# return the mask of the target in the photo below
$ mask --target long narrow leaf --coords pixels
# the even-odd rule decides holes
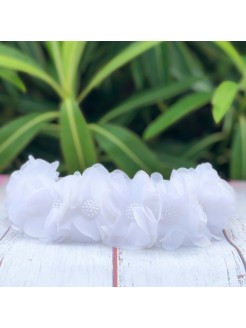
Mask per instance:
[[[68,99],[62,102],[61,109],[60,119],[61,129],[61,144],[66,164],[69,172],[73,172],[77,170],[82,171],[87,167],[95,163],[96,159],[95,149],[89,128],[76,102],[70,99]]]
[[[150,41],[148,42],[135,42],[122,51],[107,63],[104,67],[99,70],[91,80],[87,86],[80,94],[78,98],[79,103],[80,102],[88,95],[91,90],[97,86],[106,78],[113,72],[133,59],[148,50],[160,43],[160,41]]]
[[[183,80],[190,76],[200,78],[195,85],[194,83],[194,90],[198,91],[209,92],[212,88],[211,83],[205,74],[201,63],[199,60],[184,42],[170,42],[169,45],[170,54],[169,57],[170,57],[171,69],[173,76],[179,80]]]
[[[188,90],[197,79],[192,78],[185,81],[180,82],[167,86],[156,87],[152,89],[142,92],[132,97],[108,112],[101,118],[100,122],[104,123],[109,121],[117,117],[130,111],[135,110],[142,107],[146,107],[154,104],[160,101],[166,100]]]
[[[152,87],[167,84],[165,78],[166,72],[167,56],[164,55],[162,51],[162,46],[166,44],[167,43],[163,43],[158,45],[152,49],[151,49],[145,53],[139,58],[137,60],[141,61],[142,66],[142,70],[145,74],[149,82]]]
[[[189,95],[182,99],[177,102],[168,109],[168,111],[158,116],[147,128],[144,133],[144,138],[149,139],[159,134],[164,131],[171,126],[190,113],[202,107],[210,101],[211,97],[211,93],[206,93],[201,92]]]
[[[7,124],[0,129],[0,170],[4,169],[23,149],[36,135],[42,128],[46,123],[58,117],[59,113],[57,112],[48,112],[50,113],[38,114],[31,114],[17,119]]]
[[[246,71],[246,66],[244,62],[243,58],[238,52],[232,44],[228,41],[216,41],[215,44],[224,51],[235,65],[240,73],[244,75],[245,75]]]
[[[154,171],[158,171],[161,172],[165,171],[164,165],[159,161],[155,155],[141,140],[138,136],[129,130],[125,128],[116,125],[110,124],[100,124],[102,125],[91,124],[90,127],[94,133],[100,147],[109,155],[111,159],[119,168],[123,169],[126,173],[130,175],[134,175],[138,170],[142,169],[150,173]]]
[[[63,63],[61,52],[61,45],[59,41],[48,41],[47,43],[46,41],[47,48],[53,61],[61,84],[65,92],[67,92],[66,87],[66,80]]]
[[[26,55],[25,55],[16,49],[2,44],[0,44],[0,67],[23,72],[36,77],[44,81],[48,84],[61,96],[63,95],[62,91],[60,87],[55,80],[40,67],[36,62]]]
[[[191,146],[189,148],[186,152],[182,154],[182,158],[183,157],[187,159],[196,159],[199,155],[202,152],[210,147],[216,143],[225,139],[225,135],[226,134],[218,132],[220,133],[215,133],[207,136],[196,142]]]
[[[241,116],[239,120],[239,124],[237,130],[236,128],[234,138],[233,140],[231,157],[230,170],[230,178],[233,179],[246,179],[246,121],[245,117]]]
[[[27,91],[26,90],[26,88],[24,84],[16,72],[3,68],[0,68],[0,78],[4,79],[9,82],[23,92]]]
[[[75,87],[76,76],[78,69],[79,64],[83,54],[86,44],[86,42],[78,41],[64,41],[61,48],[63,61],[64,71],[67,87],[70,92],[73,92]]]
[[[242,144],[242,175],[241,179],[245,180],[246,178],[246,118],[243,116],[242,115],[239,119],[240,129]]]
[[[51,137],[55,139],[59,139],[60,137],[61,132],[60,125],[56,124],[47,124],[41,129],[40,133],[46,136],[47,136]]]

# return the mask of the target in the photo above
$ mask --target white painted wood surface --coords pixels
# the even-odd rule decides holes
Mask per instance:
[[[201,249],[193,248],[181,248],[173,252],[165,252],[161,250],[157,250],[151,249],[144,252],[138,252],[134,253],[126,250],[119,250],[119,278],[118,282],[119,286],[175,286],[179,287],[188,286],[242,286],[246,286],[245,272],[243,264],[235,249],[225,241],[214,243],[209,247]]]
[[[230,228],[225,233],[226,238],[222,241],[213,243],[209,248],[190,248],[184,247],[172,252],[165,251],[160,249],[153,249],[141,251],[132,251],[120,249],[113,249],[100,245],[66,244],[46,244],[20,235],[11,229],[3,207],[4,197],[4,184],[0,185],[0,286],[137,286],[246,286],[246,270],[245,266],[246,252],[246,184],[238,183],[233,185],[237,192],[237,198],[239,213],[238,218],[233,220]]]

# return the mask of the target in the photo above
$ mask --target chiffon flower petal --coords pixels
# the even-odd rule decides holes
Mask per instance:
[[[7,212],[13,227],[17,230],[31,237],[48,242],[77,242],[90,243],[101,242],[112,247],[122,247],[132,249],[148,248],[156,245],[168,250],[173,250],[181,246],[197,246],[204,247],[210,245],[211,239],[220,239],[223,231],[228,225],[231,218],[236,214],[235,199],[235,193],[228,183],[222,179],[209,163],[199,165],[194,169],[183,169],[173,170],[170,180],[165,180],[160,173],[155,173],[150,176],[145,171],[138,171],[131,180],[122,170],[116,170],[111,173],[101,164],[96,164],[86,170],[81,174],[75,171],[75,174],[60,178],[57,169],[59,162],[50,163],[30,156],[27,162],[18,170],[11,175],[7,188]]]

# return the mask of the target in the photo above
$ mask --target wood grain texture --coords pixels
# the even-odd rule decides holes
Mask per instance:
[[[119,286],[178,286],[176,287],[191,286],[246,286],[245,270],[237,251],[225,241],[213,243],[210,247],[204,248],[189,248],[183,247],[173,252],[170,252],[157,249],[152,249],[144,251],[138,251],[134,253],[126,250],[119,250],[119,266],[118,270],[119,274],[118,280]]]
[[[231,221],[230,228],[226,230],[225,235],[225,236],[230,243],[236,248],[240,256],[246,271],[246,182],[233,182],[231,183],[235,190],[237,194],[237,210],[238,212],[236,218],[235,218]],[[245,279],[245,274],[244,277]]]
[[[1,261],[0,274],[0,286],[112,286],[112,249],[98,245],[68,244],[43,244],[37,240],[33,240],[20,235],[11,229],[5,236],[0,245],[0,257]]]
[[[4,208],[4,185],[0,183],[0,286],[123,286],[246,286],[246,269],[243,264],[246,257],[246,184],[232,184],[237,192],[238,217],[232,220],[230,228],[225,232],[226,238],[222,241],[213,243],[207,248],[184,247],[172,252],[165,251],[160,249],[153,249],[141,251],[134,251],[119,249],[113,249],[101,245],[65,244],[46,244],[23,236],[11,229]]]

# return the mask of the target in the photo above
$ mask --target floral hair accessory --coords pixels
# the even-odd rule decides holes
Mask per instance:
[[[170,180],[165,180],[160,173],[154,173],[150,176],[143,171],[139,171],[131,180],[122,170],[116,170],[110,173],[100,164],[96,164],[85,170],[81,175],[79,172],[60,178],[57,169],[59,162],[50,163],[29,156],[29,160],[17,171],[13,172],[7,187],[7,212],[13,228],[29,236],[43,241],[92,243],[99,242],[114,247],[137,249],[149,248],[154,246],[172,250],[182,246],[208,246],[213,239],[221,239],[223,230],[228,226],[230,219],[234,216],[236,211],[234,191],[228,183],[219,177],[216,171],[208,163],[199,165],[194,169],[183,169],[173,170]]]

